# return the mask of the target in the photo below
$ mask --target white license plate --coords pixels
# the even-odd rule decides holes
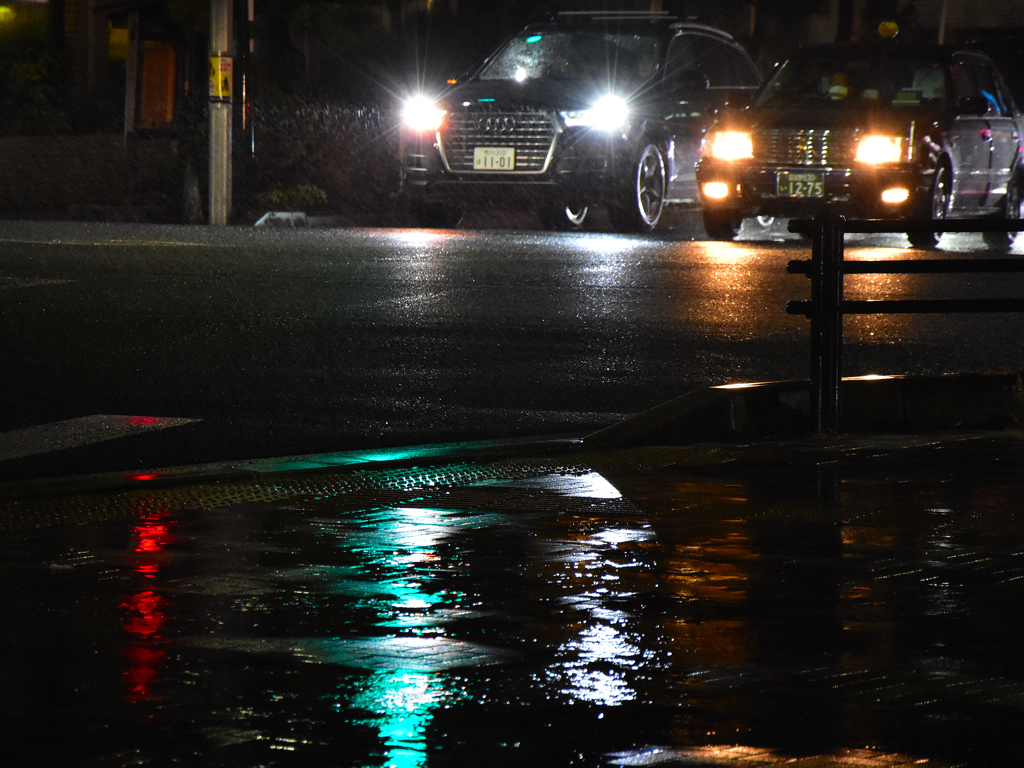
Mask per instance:
[[[515,169],[515,149],[511,147],[474,147],[473,164],[474,170],[495,171],[510,171]]]
[[[811,172],[794,173],[788,172],[778,172],[778,196],[783,197],[824,197],[824,177],[823,173]]]

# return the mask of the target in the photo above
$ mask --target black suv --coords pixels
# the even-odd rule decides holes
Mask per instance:
[[[403,184],[421,225],[454,226],[468,206],[534,209],[547,227],[582,227],[589,207],[604,203],[617,230],[648,232],[657,225],[665,203],[696,201],[695,167],[702,138],[718,109],[732,100],[749,100],[760,83],[760,75],[743,49],[727,34],[707,26],[679,22],[664,13],[559,13],[552,22],[527,26],[439,99],[417,96],[407,101],[403,124]]]
[[[931,219],[997,217],[1018,219],[1021,212],[1021,119],[1011,95],[992,61],[980,53],[941,46],[911,47],[890,43],[815,46],[800,50],[778,67],[748,109],[724,114],[706,137],[698,170],[705,229],[715,239],[732,239],[745,216],[809,217],[828,210],[859,218]],[[910,242],[917,247],[934,247],[939,240],[935,233],[910,233]],[[1004,246],[1013,241],[1007,233],[985,233],[988,244]]]

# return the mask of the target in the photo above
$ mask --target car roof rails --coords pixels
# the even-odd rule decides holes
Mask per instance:
[[[578,20],[584,21],[588,20],[599,21],[673,21],[678,17],[666,11],[607,11],[593,10],[595,11],[560,11],[556,15],[559,20],[573,21]]]
[[[674,29],[679,29],[698,30],[716,35],[716,36],[733,40],[734,38],[731,34],[719,28],[697,21],[686,20],[675,22],[670,26]]]

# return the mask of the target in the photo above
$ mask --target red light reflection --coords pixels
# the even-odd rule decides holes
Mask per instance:
[[[162,553],[166,547],[174,543],[175,539],[170,530],[171,525],[175,522],[167,512],[155,512],[143,518],[133,531],[136,542],[135,552],[153,555]],[[134,571],[148,578],[153,578],[159,570],[161,561],[148,559],[138,562]]]
[[[129,616],[123,624],[127,632],[145,637],[153,636],[159,638],[158,632],[165,620],[165,615],[161,609],[165,599],[152,591],[146,591],[129,597],[121,604],[121,608],[128,608]]]
[[[159,665],[166,655],[165,651],[137,643],[125,649],[124,656],[129,660],[129,665],[124,674],[124,679],[128,685],[129,691],[127,697],[130,702],[158,699],[153,693],[154,686],[160,682],[158,670]]]
[[[135,552],[155,552],[162,551],[167,545],[172,544],[174,540],[168,526],[165,522],[173,523],[173,520],[168,521],[169,513],[159,512],[143,519],[134,530],[134,534],[138,542]]]
[[[123,655],[128,663],[123,675],[128,688],[126,699],[132,703],[160,698],[154,695],[154,686],[160,682],[159,668],[167,653],[161,646],[163,642],[162,631],[166,622],[169,603],[166,597],[150,588],[124,597],[120,606],[125,612],[122,627],[134,640],[124,650]],[[177,540],[171,530],[177,521],[166,511],[154,511],[143,516],[133,530],[136,558],[133,571],[146,579],[156,579],[165,560],[165,550]]]

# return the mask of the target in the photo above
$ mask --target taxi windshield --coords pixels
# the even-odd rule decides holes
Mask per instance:
[[[762,90],[757,101],[757,106],[805,106],[856,103],[866,106],[916,107],[943,108],[947,95],[947,74],[943,62],[924,58],[898,57],[808,55],[791,59],[778,69]]]
[[[580,31],[555,30],[539,32],[528,30],[511,40],[479,74],[481,80],[548,80],[604,82],[621,86],[640,84],[654,75],[658,68],[661,39],[652,35],[628,32]]]

